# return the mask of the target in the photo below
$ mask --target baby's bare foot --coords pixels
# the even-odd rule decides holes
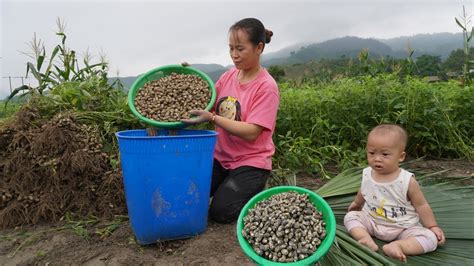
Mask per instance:
[[[397,259],[403,262],[405,262],[407,261],[406,256],[403,252],[401,246],[397,243],[393,242],[383,246],[383,250],[386,255],[395,259]]]
[[[358,241],[358,242],[363,245],[369,247],[372,251],[376,251],[378,250],[378,246],[377,245],[373,240],[374,239],[368,238],[363,238]]]

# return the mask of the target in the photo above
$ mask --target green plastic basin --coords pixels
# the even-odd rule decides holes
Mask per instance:
[[[287,266],[292,265],[311,265],[317,263],[329,250],[334,242],[336,231],[336,222],[334,214],[328,203],[324,199],[314,192],[304,188],[295,186],[278,186],[263,191],[254,196],[243,208],[240,213],[237,223],[237,236],[240,246],[245,254],[256,263],[260,265],[283,265]],[[255,252],[251,246],[242,235],[242,230],[244,226],[243,219],[254,206],[259,202],[279,193],[289,192],[292,191],[302,194],[307,194],[309,199],[319,211],[321,211],[323,215],[323,219],[326,225],[326,236],[316,250],[312,255],[300,261],[283,263],[271,261],[262,257]]]
[[[144,116],[138,112],[135,106],[135,98],[138,92],[147,82],[157,80],[169,75],[173,72],[179,74],[189,74],[199,76],[209,84],[209,88],[211,92],[211,98],[205,110],[211,110],[215,102],[216,98],[216,93],[214,84],[211,78],[203,72],[199,70],[189,66],[184,67],[181,65],[166,65],[151,70],[139,77],[132,85],[128,94],[128,103],[129,107],[134,115],[144,122],[152,126],[160,128],[171,129],[178,129],[183,128],[188,125],[184,123],[179,121],[168,122],[162,121],[158,121],[148,118]]]

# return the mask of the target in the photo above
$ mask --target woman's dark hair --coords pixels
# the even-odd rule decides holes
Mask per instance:
[[[265,44],[270,42],[273,35],[272,31],[265,29],[265,28],[262,22],[255,18],[246,18],[237,22],[229,28],[229,32],[233,32],[239,30],[243,30],[247,33],[249,37],[249,41],[255,45],[257,45],[261,42],[265,47]]]

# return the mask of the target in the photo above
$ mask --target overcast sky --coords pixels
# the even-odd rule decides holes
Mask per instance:
[[[101,51],[105,54],[109,63],[110,76],[135,76],[159,66],[178,63],[185,61],[192,63],[216,63],[224,65],[232,64],[228,54],[228,28],[239,19],[247,17],[258,17],[266,27],[274,32],[271,43],[266,46],[265,52],[273,52],[295,43],[310,42],[318,42],[333,38],[347,36],[386,38],[415,35],[419,33],[460,32],[460,28],[454,23],[454,17],[460,17],[463,4],[468,13],[472,15],[472,1],[452,0],[390,0],[278,1],[199,1],[114,1],[110,0],[94,1],[32,1],[0,0],[1,21],[0,64],[1,81],[0,98],[4,97],[11,91],[8,76],[21,76],[25,74],[28,57],[20,52],[30,52],[28,44],[34,34],[45,43],[46,53],[50,53],[59,40],[55,33],[57,29],[56,20],[59,16],[66,23],[67,45],[81,56],[88,49],[97,61]],[[12,79],[12,88],[21,85],[21,79]],[[33,79],[25,80],[33,85]]]

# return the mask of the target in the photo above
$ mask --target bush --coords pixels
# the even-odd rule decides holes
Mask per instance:
[[[277,150],[275,161],[278,166],[311,172],[322,171],[331,162],[335,162],[340,170],[365,162],[365,153],[366,137],[369,130],[380,123],[397,123],[406,128],[410,137],[407,149],[408,155],[474,159],[474,143],[471,138],[473,134],[474,86],[460,88],[455,82],[427,83],[417,78],[407,78],[401,81],[394,75],[378,75],[373,77],[342,79],[322,84],[304,84],[296,88],[286,83],[280,83],[281,103],[278,115],[275,139]]]

